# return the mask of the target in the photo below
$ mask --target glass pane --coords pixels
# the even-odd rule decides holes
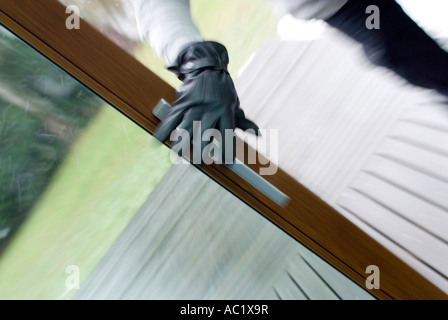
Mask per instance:
[[[448,172],[445,143],[448,121],[445,98],[406,84],[394,74],[374,65],[367,59],[361,46],[319,20],[305,21],[288,14],[280,16],[266,3],[277,1],[255,0],[228,0],[224,1],[190,0],[192,16],[204,38],[221,42],[227,46],[230,58],[230,71],[235,81],[241,104],[246,114],[265,130],[279,130],[278,160],[280,167],[384,246],[442,289],[448,290],[447,251],[447,178],[444,172]],[[63,4],[78,5],[83,17],[123,48],[137,57],[149,68],[176,88],[180,84],[176,77],[165,69],[165,65],[139,36],[132,0],[99,1],[61,0]],[[442,46],[447,50],[446,0],[431,0],[429,6],[417,0],[398,0],[405,12]],[[249,143],[259,147],[268,144],[261,138],[255,140],[248,136]]]
[[[0,56],[2,63],[0,92],[1,132],[0,168],[2,254],[0,258],[0,299],[312,299],[373,299],[368,292],[351,281],[192,166],[185,164],[172,166],[168,149],[157,143],[144,131],[6,30],[1,28]]]
[[[70,297],[71,293],[65,291],[65,267],[74,264],[81,269],[81,282],[84,281],[154,188],[167,171],[171,165],[166,149],[155,145],[152,137],[67,74],[2,27],[0,31],[0,241],[2,253],[0,261],[0,298],[43,298],[57,299]]]
[[[305,300],[310,299],[374,299],[368,293],[265,219],[260,215],[191,165],[174,165],[154,191],[75,297],[79,299],[221,299],[243,300],[248,299],[272,300],[283,299]]]

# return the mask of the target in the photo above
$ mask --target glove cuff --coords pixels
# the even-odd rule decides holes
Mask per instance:
[[[167,68],[176,74],[182,82],[188,74],[196,71],[208,69],[219,70],[228,73],[227,67],[229,63],[229,59],[227,49],[220,43],[212,41],[204,41],[202,42],[198,42],[191,45],[184,49],[179,55],[177,61],[177,66],[171,66]]]

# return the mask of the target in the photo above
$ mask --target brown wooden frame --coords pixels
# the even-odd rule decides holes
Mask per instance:
[[[290,176],[280,169],[276,174],[264,177],[279,189],[291,197],[290,203],[284,208],[277,205],[264,195],[256,190],[225,166],[201,166],[202,171],[285,231],[363,287],[367,276],[365,272],[367,265],[377,265],[381,272],[381,289],[369,291],[379,299],[447,299],[448,295],[433,284],[357,227],[347,219]],[[82,20],[80,29],[68,30],[65,26],[67,16],[64,6],[55,0],[1,0],[0,5],[0,22],[43,54],[83,83],[150,133],[154,132],[159,121],[150,113],[161,97],[172,103],[175,98],[175,90],[155,75],[143,65],[100,33],[86,22]],[[256,171],[260,165],[252,165]]]

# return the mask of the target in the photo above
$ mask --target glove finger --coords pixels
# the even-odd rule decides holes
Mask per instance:
[[[239,128],[244,131],[248,131],[250,133],[257,135],[257,136],[261,136],[261,133],[259,128],[255,123],[248,119],[238,119],[237,117],[236,122],[236,127]]]
[[[240,108],[238,107],[236,111],[235,117],[236,123],[236,127],[239,128],[244,131],[249,130],[249,133],[252,133],[258,136],[262,136],[261,135],[258,125],[257,125],[252,121],[246,118],[244,111]]]
[[[158,126],[154,135],[155,138],[162,142],[164,142],[170,137],[172,132],[176,129],[181,122],[184,116],[185,111],[180,109],[174,109],[174,106],[173,109],[164,120],[162,120],[160,124]]]
[[[201,135],[202,139],[201,143],[202,161],[207,161],[204,163],[210,164],[211,160],[210,159],[217,156],[221,159],[222,157],[221,148],[221,143],[222,137],[219,130],[217,128],[217,124],[219,119],[216,114],[210,113],[206,113],[203,117],[201,121]],[[214,144],[214,140],[218,140],[218,144]],[[213,131],[207,131],[211,129]]]
[[[191,155],[191,145],[193,145],[193,158],[191,159],[195,164],[200,162],[197,157],[200,156],[201,138],[201,132],[200,128],[202,113],[197,111],[194,109],[188,109],[184,114],[184,116],[177,128],[180,129],[179,134],[183,135],[182,136],[182,140],[175,144],[182,143],[182,150],[178,150],[178,154],[182,156]]]
[[[228,114],[224,114],[219,120],[219,129],[221,133],[222,137],[222,144],[221,142],[222,148],[221,150],[222,154],[222,159],[223,163],[228,164],[233,163],[235,158],[236,150],[236,140],[234,132],[235,126],[235,119]],[[226,133],[226,130],[230,130],[228,129],[232,130]]]

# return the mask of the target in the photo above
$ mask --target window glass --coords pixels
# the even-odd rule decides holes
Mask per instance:
[[[143,130],[67,74],[1,26],[0,33],[0,241],[2,255],[0,261],[0,298],[60,298],[64,296],[65,268],[73,263],[81,268],[81,281],[85,279],[170,167],[167,148],[155,144],[154,139]]]
[[[0,259],[0,299],[87,299],[91,298],[130,299],[357,299],[373,299],[368,292],[354,283],[195,168],[186,164],[172,165],[167,148],[159,144],[148,134],[71,77],[5,29],[1,28],[0,57],[0,109],[1,122],[0,177],[0,233],[2,248]],[[145,54],[143,49],[135,52],[144,62]]]

